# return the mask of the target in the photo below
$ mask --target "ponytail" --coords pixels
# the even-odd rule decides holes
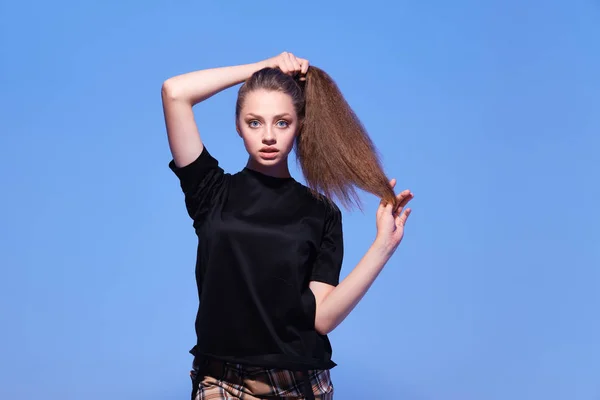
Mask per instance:
[[[305,80],[300,83],[304,86],[305,107],[304,120],[296,142],[297,159],[310,189],[316,193],[322,193],[329,199],[337,197],[345,207],[349,208],[354,204],[361,208],[361,202],[355,188],[359,188],[395,205],[396,201],[395,194],[383,169],[374,144],[360,121],[344,98],[336,84],[327,73],[316,67],[310,66]]]

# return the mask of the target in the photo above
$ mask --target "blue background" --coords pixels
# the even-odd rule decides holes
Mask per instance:
[[[160,101],[160,87],[165,78],[192,70],[252,62],[289,50],[331,73],[373,137],[389,175],[416,193],[404,242],[372,288],[350,317],[331,336],[337,368],[332,371],[339,399],[561,399],[600,399],[600,216],[598,211],[600,130],[600,7],[596,1],[374,1],[234,2],[200,1],[42,2],[0,2],[0,131],[0,266],[0,399],[188,399],[193,325],[197,303],[193,271],[196,241],[176,179],[166,166],[170,159]],[[245,166],[246,154],[233,126],[235,90],[229,90],[194,108],[204,141],[229,173]],[[376,198],[364,194],[365,211],[344,212],[346,256],[342,275],[347,275],[374,239]],[[293,176],[302,180],[293,160]]]

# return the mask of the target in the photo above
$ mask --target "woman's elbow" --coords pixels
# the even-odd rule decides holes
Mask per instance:
[[[315,328],[316,332],[320,335],[326,335],[330,333],[333,329],[334,328],[331,323],[322,318],[315,318]]]
[[[163,101],[172,101],[179,100],[181,96],[180,92],[177,88],[177,85],[173,82],[173,78],[169,78],[163,82],[161,89],[161,94]]]

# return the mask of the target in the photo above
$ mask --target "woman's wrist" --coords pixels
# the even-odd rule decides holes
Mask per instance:
[[[265,59],[254,63],[252,64],[254,67],[256,72],[257,71],[258,71],[265,68],[272,67],[272,65],[269,59]]]
[[[376,237],[371,247],[375,251],[382,256],[388,259],[391,257],[397,248],[397,246],[382,238]]]

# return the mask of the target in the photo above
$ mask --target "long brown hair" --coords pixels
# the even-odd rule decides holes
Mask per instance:
[[[239,117],[246,94],[259,89],[284,92],[291,97],[300,122],[300,128],[296,141],[296,149],[297,159],[308,186],[316,196],[324,195],[330,201],[336,196],[347,209],[353,205],[362,206],[356,189],[359,188],[395,205],[396,197],[383,170],[377,151],[365,128],[345,99],[333,79],[324,71],[311,65],[303,81],[285,74],[278,69],[266,68],[256,72],[240,88],[236,105],[236,121]]]

